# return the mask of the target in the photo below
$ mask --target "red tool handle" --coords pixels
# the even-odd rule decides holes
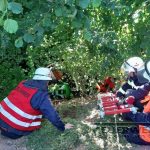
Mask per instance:
[[[102,97],[101,100],[104,101],[110,101],[114,99],[111,97]]]
[[[111,107],[104,107],[104,111],[106,111],[118,109],[119,108],[115,105]]]
[[[107,104],[103,104],[103,107],[106,107],[117,106],[116,103],[111,103]]]
[[[123,108],[125,109],[121,109],[110,111],[105,111],[105,115],[112,115],[117,114],[130,112],[131,111],[130,108]]]
[[[119,102],[117,101],[119,100],[116,100],[108,102],[103,102],[102,104],[104,107],[108,105],[113,105]]]
[[[101,103],[102,107],[105,114],[106,115],[111,115],[123,113],[127,113],[131,111],[130,107],[128,106],[123,105],[123,104],[118,106],[119,99],[117,99],[115,95],[97,95],[101,98],[97,99],[101,101]]]

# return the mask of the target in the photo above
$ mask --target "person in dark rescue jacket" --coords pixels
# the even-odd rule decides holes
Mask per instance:
[[[129,120],[133,121],[137,126],[137,127],[126,128],[123,133],[128,142],[140,145],[150,145],[150,61],[149,61],[147,62],[146,62],[143,69],[138,73],[138,78],[139,76],[141,81],[142,80],[148,82],[146,83],[141,87],[136,90],[132,91],[129,96],[133,96],[136,99],[140,99],[140,102],[144,105],[144,109],[143,112],[131,113],[133,112],[127,113],[125,115],[128,119]]]
[[[120,99],[124,99],[130,95],[130,93],[134,92],[135,91],[147,82],[147,80],[143,80],[139,75],[144,66],[144,61],[139,57],[131,57],[122,64],[121,69],[122,73],[127,77],[126,81],[119,89],[116,94],[116,96],[120,98]],[[143,107],[139,100],[141,99],[135,99],[134,104],[134,106],[139,108],[139,109],[143,110]]]
[[[145,83],[141,83],[138,79],[136,74],[138,69],[142,67],[144,65],[144,61],[139,57],[132,57],[130,58],[123,63],[121,67],[121,71],[126,77],[126,82],[121,86],[117,92],[117,97],[125,97],[128,89],[132,89],[135,90],[141,85]]]
[[[49,68],[39,67],[41,68],[36,69],[33,79],[20,82],[18,86],[9,93],[9,95],[0,102],[0,124],[1,134],[4,136],[14,139],[16,139],[29,134],[38,129],[41,128],[41,124],[42,118],[43,117],[49,120],[58,130],[63,131],[66,129],[70,129],[73,128],[73,125],[69,123],[65,124],[61,121],[61,119],[59,115],[51,103],[48,92],[48,83],[54,79],[58,79],[58,76]]]

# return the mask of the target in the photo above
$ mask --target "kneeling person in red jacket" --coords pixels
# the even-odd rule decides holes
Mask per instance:
[[[7,97],[0,102],[0,124],[1,134],[4,136],[14,139],[16,139],[29,134],[34,131],[42,127],[41,126],[42,117],[46,118],[58,129],[62,131],[66,130],[64,129],[69,129],[73,127],[73,125],[68,123],[64,124],[56,111],[52,105],[50,101],[49,95],[48,92],[48,84],[51,80],[56,79],[55,75],[52,70],[52,69],[47,68],[43,68],[41,67],[36,70],[32,80],[28,80],[20,82],[18,86],[13,90],[10,93]]]

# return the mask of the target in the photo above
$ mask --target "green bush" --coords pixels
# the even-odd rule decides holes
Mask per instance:
[[[34,70],[40,66],[46,66],[50,64],[55,64],[64,72],[68,74],[75,83],[75,89],[81,92],[82,95],[94,93],[95,84],[99,79],[103,79],[105,76],[110,75],[119,76],[119,69],[123,61],[129,57],[134,56],[139,56],[146,59],[146,60],[150,58],[149,53],[150,55],[149,20],[150,15],[149,12],[149,1],[124,1],[120,0],[116,1],[112,0],[108,1],[102,0],[98,2],[94,0],[88,1],[90,0],[85,1],[79,0],[76,1],[72,0],[56,0],[54,3],[52,0],[42,1],[17,0],[17,2],[12,2],[5,0],[1,0],[0,13],[0,58],[2,58],[2,65],[6,66],[5,63],[11,63],[12,67],[10,68],[15,68],[21,66],[21,71],[25,72],[27,76],[32,76]],[[19,64],[24,61],[24,66]]]
[[[0,72],[1,70],[0,77],[0,98],[1,100],[6,97],[9,92],[16,86],[17,86],[17,85],[20,81],[25,80],[25,76],[23,70],[22,71],[21,67],[15,66],[11,66],[13,65],[9,63],[11,62],[7,62],[7,61],[3,63],[0,66]]]

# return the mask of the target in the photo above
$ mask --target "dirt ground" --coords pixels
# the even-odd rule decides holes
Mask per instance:
[[[19,139],[15,140],[10,139],[5,137],[0,134],[0,150],[27,150],[26,146],[25,145],[27,139],[25,138],[27,137],[23,137]]]

